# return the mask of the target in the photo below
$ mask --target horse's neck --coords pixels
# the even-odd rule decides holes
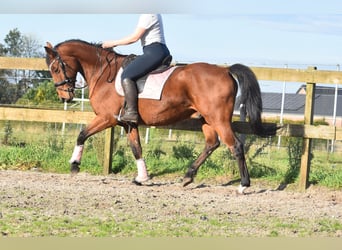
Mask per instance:
[[[92,82],[96,82],[102,77],[106,75],[108,75],[108,79],[109,79],[116,76],[117,72],[121,65],[122,60],[118,60],[118,56],[114,54],[109,56],[109,57],[103,53],[97,54],[98,52],[94,51],[94,55],[90,56],[92,53],[91,54],[90,52],[88,56],[80,56],[78,59],[82,69],[83,73],[83,77],[87,80],[89,84]]]
[[[78,56],[77,57],[78,60],[80,64],[84,75],[83,75],[87,81],[91,81],[92,76],[97,72],[95,72],[99,66],[97,62],[99,59],[98,60],[97,56],[93,56],[89,53],[88,55],[84,55],[84,53],[83,53]]]
[[[87,83],[90,91],[90,97],[97,87],[101,87],[101,85],[110,82],[114,82],[118,71],[120,68],[125,57],[125,56],[114,54],[114,53],[109,55],[104,53],[103,50],[101,53],[97,54],[99,52],[95,51],[95,55],[89,56],[93,53],[89,53],[88,57],[83,54],[78,59],[81,66],[83,72],[81,72]]]

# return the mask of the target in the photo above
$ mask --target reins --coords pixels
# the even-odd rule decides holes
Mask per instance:
[[[109,68],[109,73],[107,78],[107,82],[110,83],[111,83],[115,80],[117,71],[117,61],[116,63],[117,56],[115,52],[113,53],[108,53],[106,56],[106,60],[108,64]],[[113,76],[111,79],[112,71],[111,63],[112,61],[114,60],[115,69],[114,72]],[[109,54],[110,55],[113,54],[114,54],[114,57],[112,58],[108,58]]]
[[[76,78],[72,78],[67,75],[66,70],[67,67],[71,69],[72,71],[76,72],[76,70],[75,70],[63,61],[59,54],[57,54],[56,58],[51,62],[49,66],[49,70],[51,71],[52,65],[57,61],[62,69],[65,79],[62,81],[53,84],[59,90],[71,93],[74,92],[74,89],[82,89],[87,87],[87,85],[81,87],[77,87],[75,86],[76,80]],[[64,85],[68,85],[68,88],[66,89],[58,88]]]
[[[105,66],[103,69],[101,51],[104,50],[107,52],[105,58],[109,71],[106,82],[112,83],[115,79],[118,68],[117,61],[117,54],[113,51],[108,50],[101,47],[95,44],[96,51],[97,61],[93,70],[92,76],[96,76],[97,69],[100,68],[100,73],[99,77],[95,81],[94,88],[97,84],[97,83],[105,71]],[[56,56],[49,65],[50,72],[54,63],[58,62],[62,71],[64,75],[64,80],[53,84],[58,90],[63,91],[70,93],[73,93],[75,89],[83,89],[89,86],[87,85],[80,87],[76,87],[75,84],[77,82],[76,77],[72,78],[67,75],[67,68],[71,69],[72,71],[77,73],[78,71],[74,69],[65,62],[63,60],[59,54],[57,50],[55,50]],[[69,88],[60,88],[65,85]],[[114,69],[112,66],[112,62],[114,62]]]
[[[109,73],[106,81],[109,83],[111,83],[115,80],[117,69],[117,63],[116,58],[117,60],[117,54],[113,51],[113,53],[109,53],[112,52],[112,51],[109,51],[98,46],[94,46],[96,47],[96,51],[97,61],[95,66],[93,69],[93,75],[95,76],[96,71],[97,73],[97,67],[99,64],[100,70],[100,74],[96,81],[95,82],[93,87],[94,89],[99,80],[103,74],[105,70],[103,69],[106,69],[102,67],[102,60],[101,51],[104,50],[107,52],[108,52],[105,57],[107,64],[107,65],[109,69]],[[114,74],[112,78],[111,79],[112,71],[111,62],[113,61],[114,59],[115,69]],[[115,55],[111,58],[109,58],[109,54],[110,55],[113,54]],[[90,92],[90,94],[89,98],[93,97],[92,96],[92,92]]]

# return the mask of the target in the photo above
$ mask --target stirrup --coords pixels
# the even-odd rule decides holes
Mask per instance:
[[[122,110],[121,108],[118,115],[115,114],[113,115],[115,119],[116,119],[120,122],[122,122],[121,119],[122,114]]]
[[[135,119],[133,120],[128,119],[126,120],[121,118],[125,116],[125,112],[123,115],[122,112],[123,109],[120,109],[119,114],[117,115],[114,114],[114,118],[118,120],[120,122],[130,124],[138,124],[139,116],[138,112],[137,115],[136,113],[137,117],[135,121]]]
[[[139,116],[137,112],[132,113],[128,113],[126,112],[121,116],[120,117],[120,121],[123,122],[129,123],[133,123],[137,124],[139,119]]]

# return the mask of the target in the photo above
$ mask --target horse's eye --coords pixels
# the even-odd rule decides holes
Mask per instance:
[[[60,68],[58,67],[54,67],[53,66],[52,71],[57,74],[60,72]]]

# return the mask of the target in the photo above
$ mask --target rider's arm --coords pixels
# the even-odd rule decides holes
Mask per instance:
[[[121,45],[126,45],[131,44],[139,40],[143,35],[146,31],[146,29],[141,27],[137,27],[135,31],[130,35],[119,40],[116,40],[104,41],[102,45],[103,48],[108,48],[115,47]]]

